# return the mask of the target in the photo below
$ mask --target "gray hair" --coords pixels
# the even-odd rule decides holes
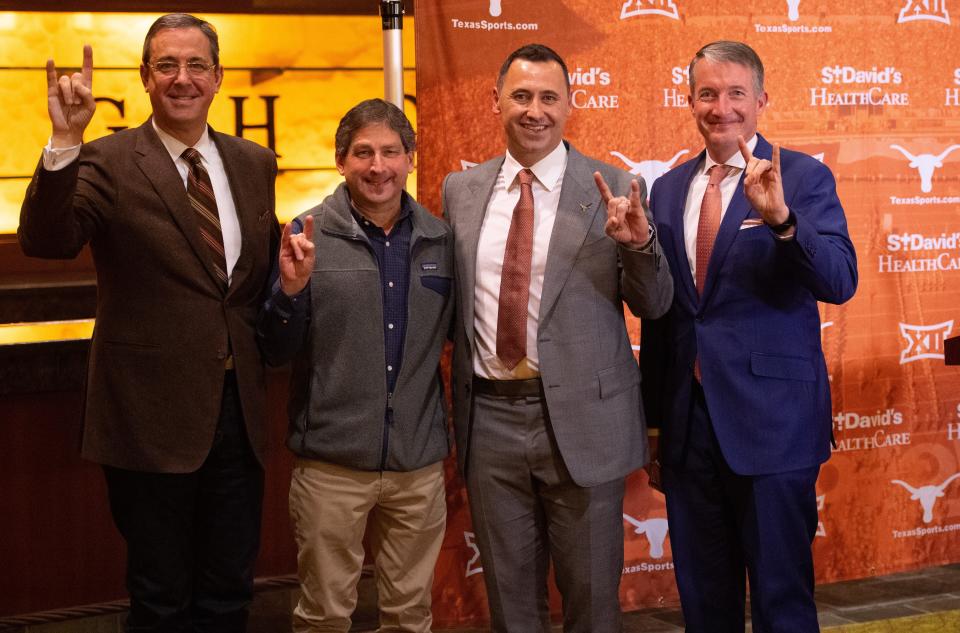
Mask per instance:
[[[142,63],[147,66],[150,61],[150,43],[160,30],[171,29],[198,28],[207,38],[210,44],[211,55],[214,66],[219,66],[219,44],[217,32],[213,25],[206,21],[186,13],[172,13],[160,17],[150,27],[145,38],[142,53]]]
[[[409,120],[401,109],[395,105],[379,98],[364,100],[351,108],[340,120],[335,136],[335,154],[338,159],[343,158],[347,153],[355,135],[363,127],[373,124],[384,124],[399,135],[405,151],[409,153],[416,150],[416,135]]]
[[[764,80],[764,69],[762,61],[756,52],[745,43],[733,41],[720,40],[705,45],[696,53],[689,65],[689,85],[692,94],[694,90],[694,68],[698,61],[705,58],[715,62],[727,62],[742,65],[752,70],[755,89],[758,95],[763,92]]]

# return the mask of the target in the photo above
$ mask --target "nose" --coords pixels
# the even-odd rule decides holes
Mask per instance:
[[[374,152],[371,159],[370,166],[370,170],[377,172],[383,169],[384,162],[384,158],[380,152]]]
[[[542,105],[539,99],[535,98],[530,100],[530,103],[527,109],[526,114],[529,118],[535,119],[539,119],[542,114]]]
[[[185,64],[181,64],[174,79],[174,83],[186,83],[190,82],[190,77],[188,73],[187,68]]]
[[[722,94],[715,99],[714,104],[714,112],[720,115],[730,112],[731,108],[731,101],[726,95]]]

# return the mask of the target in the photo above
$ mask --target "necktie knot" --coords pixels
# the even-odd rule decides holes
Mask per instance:
[[[534,178],[533,172],[529,169],[522,169],[518,174],[519,182],[521,186],[528,185],[532,185]]]
[[[709,180],[707,185],[718,185],[731,171],[732,167],[728,165],[718,164],[714,164],[708,171]]]
[[[191,167],[196,167],[201,164],[201,154],[195,148],[189,147],[182,152],[181,157],[190,164]]]

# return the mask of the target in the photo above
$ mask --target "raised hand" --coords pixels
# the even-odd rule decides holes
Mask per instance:
[[[313,268],[315,257],[315,247],[312,241],[314,226],[314,217],[309,215],[305,218],[302,234],[291,234],[292,221],[287,223],[282,233],[278,263],[280,276],[281,289],[289,296],[297,294],[307,285]]]
[[[92,76],[93,66],[91,45],[85,45],[83,51],[83,60],[81,72],[66,76],[59,77],[53,60],[49,59],[46,64],[47,82],[48,113],[52,124],[52,147],[67,147],[80,144],[83,138],[83,133],[93,116],[96,106],[92,91]]]
[[[631,189],[629,197],[620,196],[614,197],[611,191],[600,172],[594,172],[594,178],[603,200],[607,207],[607,221],[605,225],[605,231],[608,236],[628,248],[637,249],[645,245],[649,240],[649,224],[645,213],[640,195],[640,187],[636,178],[631,181]]]
[[[786,222],[789,216],[789,209],[785,203],[782,182],[780,162],[780,144],[773,144],[772,161],[754,157],[748,147],[743,137],[739,135],[738,140],[740,151],[746,162],[744,181],[744,195],[751,204],[760,214],[767,225],[775,226]]]

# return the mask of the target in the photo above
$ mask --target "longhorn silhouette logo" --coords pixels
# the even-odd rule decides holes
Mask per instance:
[[[631,174],[636,175],[640,175],[643,179],[646,186],[646,190],[649,195],[654,181],[668,171],[677,161],[682,156],[690,152],[685,149],[678,151],[669,161],[649,160],[635,162],[623,154],[617,151],[611,151],[610,154],[618,158],[626,164]]]
[[[663,557],[664,553],[664,542],[668,532],[668,523],[667,519],[661,518],[652,518],[641,521],[631,516],[624,513],[623,518],[634,527],[634,534],[644,534],[650,547],[650,556],[654,559],[659,559]]]
[[[497,17],[501,15],[502,11],[501,0],[489,0],[489,14],[493,17]]]
[[[787,0],[788,10],[788,17],[790,21],[797,21],[799,18],[799,5],[801,0]]]
[[[914,155],[902,146],[893,143],[889,148],[897,150],[903,154],[910,162],[909,166],[917,169],[921,179],[921,191],[928,194],[932,189],[932,177],[935,169],[943,166],[943,160],[952,152],[957,149],[960,149],[960,145],[951,145],[938,155],[928,154],[924,154]]]
[[[960,473],[955,473],[940,484],[938,485],[928,485],[917,488],[901,480],[891,480],[891,483],[898,484],[902,486],[911,493],[910,499],[919,501],[923,511],[923,515],[922,519],[924,523],[931,523],[933,516],[933,509],[935,504],[938,499],[945,496],[944,490],[951,482],[960,477]]]

